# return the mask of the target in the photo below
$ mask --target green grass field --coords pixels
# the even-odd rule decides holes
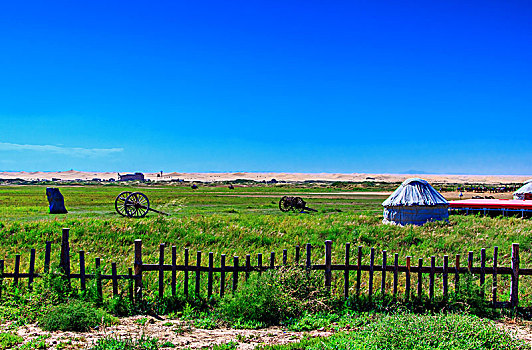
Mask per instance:
[[[182,261],[184,247],[194,251],[214,252],[216,265],[221,254],[243,256],[250,253],[254,263],[258,252],[266,257],[274,250],[279,260],[283,249],[289,249],[289,262],[293,257],[295,245],[310,243],[316,247],[313,262],[323,261],[323,245],[325,240],[333,240],[333,263],[343,263],[344,243],[350,242],[353,248],[359,245],[364,246],[365,262],[369,261],[369,247],[377,248],[376,264],[380,264],[380,250],[387,250],[389,257],[398,252],[402,265],[406,256],[412,256],[414,262],[423,257],[427,265],[432,255],[436,256],[437,265],[442,265],[443,255],[449,255],[452,262],[455,254],[460,254],[465,265],[468,251],[475,251],[475,265],[479,263],[481,248],[487,248],[489,265],[494,246],[499,246],[499,266],[510,266],[510,245],[515,242],[520,243],[521,267],[532,267],[532,221],[513,218],[496,218],[465,216],[451,216],[449,223],[432,223],[419,227],[402,227],[383,225],[381,203],[388,195],[371,193],[368,188],[342,187],[267,185],[229,189],[225,186],[203,186],[194,191],[188,186],[150,185],[120,186],[116,185],[60,186],[69,213],[64,215],[49,215],[45,191],[46,186],[0,186],[0,256],[6,260],[6,271],[12,271],[15,254],[22,254],[22,271],[26,271],[31,247],[37,249],[37,267],[41,269],[44,256],[44,243],[49,240],[53,242],[53,261],[57,261],[62,227],[70,228],[72,259],[73,267],[77,262],[77,250],[85,250],[89,265],[100,256],[106,269],[110,270],[110,262],[116,262],[122,274],[133,264],[133,240],[142,238],[146,263],[157,263],[159,243],[178,246],[178,263]],[[168,212],[171,216],[162,216],[152,213],[142,219],[123,218],[114,211],[114,200],[117,194],[123,191],[141,191],[149,196],[151,207]],[[307,205],[319,211],[311,214],[283,213],[278,209],[278,199],[284,195],[299,195],[307,201]],[[531,304],[532,290],[529,277],[523,277],[520,286],[522,303]],[[507,298],[507,277],[501,276],[500,297]],[[337,289],[341,279],[338,274]]]

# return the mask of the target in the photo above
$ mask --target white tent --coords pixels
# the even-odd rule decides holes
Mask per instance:
[[[404,181],[395,192],[382,203],[384,210],[383,214],[384,216],[383,223],[394,223],[402,225],[410,224],[417,225],[422,225],[429,221],[448,220],[448,208],[449,204],[446,199],[426,181],[418,178],[411,178]]]
[[[532,200],[532,179],[526,181],[524,185],[515,192],[514,191],[513,198],[516,200]]]

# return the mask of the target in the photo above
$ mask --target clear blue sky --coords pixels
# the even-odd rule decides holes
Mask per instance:
[[[0,170],[178,171],[380,172],[393,173],[412,170],[433,173],[532,174],[532,4],[528,1],[219,1],[5,1],[0,4]]]

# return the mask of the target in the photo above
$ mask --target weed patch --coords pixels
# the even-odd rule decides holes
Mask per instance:
[[[101,324],[109,325],[117,322],[117,319],[111,316],[101,309],[97,309],[87,303],[77,300],[73,300],[66,303],[57,305],[39,319],[39,324],[44,330],[51,331],[55,331],[59,330],[64,331],[86,331]]]

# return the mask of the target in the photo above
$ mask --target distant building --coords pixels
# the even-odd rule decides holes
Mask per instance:
[[[118,181],[145,181],[145,179],[143,173],[137,172],[133,174],[129,174],[121,175],[122,174],[118,173]]]

